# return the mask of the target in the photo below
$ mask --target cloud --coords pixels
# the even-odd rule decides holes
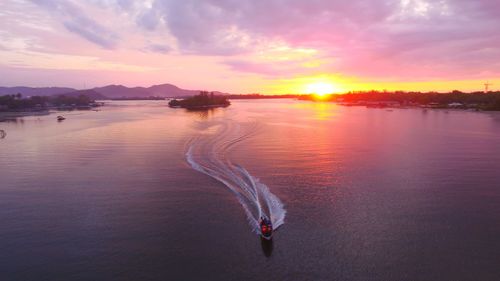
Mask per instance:
[[[103,48],[130,49],[187,57],[199,56],[212,57],[221,65],[235,72],[259,74],[264,77],[307,74],[313,72],[333,73],[370,78],[418,80],[439,78],[450,79],[487,75],[500,75],[500,32],[500,2],[489,0],[268,0],[149,0],[142,1],[123,0],[31,0],[51,14],[53,19],[69,31]],[[273,56],[289,56],[284,52],[279,54],[273,51],[277,46],[284,46],[292,50],[309,49],[317,52],[304,53],[303,57],[277,59]],[[311,67],[315,61],[322,61],[321,66]]]
[[[86,15],[83,8],[70,1],[56,0],[31,0],[36,4],[45,9],[54,16],[56,20],[61,21],[65,28],[69,31],[74,33],[95,44],[107,49],[113,49],[117,44],[118,36],[113,32],[98,23]]]
[[[262,74],[270,76],[275,76],[284,75],[291,70],[280,68],[273,64],[261,63],[255,63],[250,61],[240,60],[228,60],[223,62],[224,64],[228,66],[234,71],[250,73],[258,74]]]
[[[156,16],[162,18],[169,29],[179,42],[181,50],[202,54],[231,55],[253,51],[257,45],[270,40],[280,39],[296,45],[306,44],[310,45],[340,43],[349,35],[357,35],[368,25],[382,20],[391,15],[391,8],[393,1],[351,1],[347,3],[343,1],[320,1],[316,0],[306,1],[292,0],[288,1],[276,0],[237,1],[233,0],[209,0],[205,1],[189,0],[180,1],[170,0],[156,1],[152,7],[155,11]]]
[[[91,22],[85,25],[81,19],[80,21],[66,21],[62,24],[70,31],[77,34],[91,42],[96,44],[104,48],[111,49],[115,47],[116,43],[114,36],[110,33],[111,37],[106,37],[105,35],[107,32],[102,29],[98,26],[92,26]]]
[[[161,20],[155,9],[151,9],[142,13],[138,16],[136,21],[138,25],[150,31],[154,31],[158,25],[159,25]]]
[[[236,59],[232,58],[222,60],[221,63],[229,67],[233,71],[237,72],[264,75],[273,78],[281,78],[304,75],[310,75],[321,74],[332,68],[333,63],[323,61],[321,55],[322,54],[315,54],[315,59],[309,59],[305,54],[313,53],[308,50],[302,50],[286,49],[284,50],[276,50],[268,54],[266,57],[258,59],[240,58]],[[307,53],[302,55],[296,53],[304,52]]]
[[[159,53],[168,53],[173,49],[169,46],[164,44],[152,43],[148,43],[148,44],[145,48],[146,51],[154,52]]]
[[[176,39],[180,53],[223,56],[250,55],[259,51],[270,42],[284,42],[292,47],[304,47],[317,49],[329,54],[329,58],[338,60],[335,70],[356,74],[376,76],[390,75],[412,77],[433,75],[440,71],[447,71],[458,76],[482,71],[488,64],[487,60],[500,60],[500,36],[496,28],[500,23],[500,2],[484,0],[475,1],[461,0],[355,0],[351,1],[337,0],[257,0],[251,1],[229,0],[208,0],[204,1],[190,0],[155,0],[150,7],[143,9],[143,14],[149,15],[140,21],[145,28],[152,30],[163,23]],[[236,69],[266,74],[275,73],[267,66],[231,61],[227,64]],[[433,66],[436,71],[429,71]]]

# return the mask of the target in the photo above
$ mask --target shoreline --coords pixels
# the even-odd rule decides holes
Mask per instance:
[[[199,110],[208,109],[224,107],[228,107],[230,105],[224,104],[219,104],[215,105],[211,105],[193,106],[171,106],[169,105],[170,108],[183,108],[189,110]]]
[[[68,107],[53,107],[41,109],[37,109],[18,111],[0,111],[0,122],[7,122],[19,118],[31,116],[44,116],[49,115],[52,113],[60,112],[79,111],[87,111],[92,110],[97,111],[95,108],[105,105],[101,104],[98,106],[80,106],[72,107],[74,106]]]
[[[52,111],[48,110],[45,110],[41,111],[6,111],[0,112],[0,122],[7,122],[11,120],[15,120],[15,119],[24,117],[33,116],[43,116],[50,115]]]

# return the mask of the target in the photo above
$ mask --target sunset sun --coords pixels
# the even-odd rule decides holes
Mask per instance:
[[[330,94],[336,91],[336,89],[333,84],[324,82],[317,82],[319,83],[314,83],[307,85],[306,90],[307,93],[311,94],[315,94],[319,96],[323,96],[329,94]]]

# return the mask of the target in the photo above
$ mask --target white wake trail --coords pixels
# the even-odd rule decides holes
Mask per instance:
[[[245,168],[231,162],[227,155],[231,149],[241,142],[246,140],[254,135],[257,131],[256,122],[246,131],[242,131],[242,126],[236,122],[225,120],[215,124],[220,126],[216,133],[208,135],[204,134],[196,137],[190,141],[186,154],[186,160],[192,168],[213,178],[222,183],[234,193],[245,212],[250,225],[255,232],[259,234],[259,218],[264,215],[268,217],[272,222],[275,229],[284,224],[286,212],[283,204],[277,196],[272,193],[268,187],[257,178],[251,175]]]

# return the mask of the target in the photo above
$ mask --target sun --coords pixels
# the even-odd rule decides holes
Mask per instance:
[[[306,89],[307,93],[311,94],[315,94],[319,96],[324,96],[335,92],[335,87],[330,83],[323,82],[319,82],[317,83],[313,83],[306,86]]]

